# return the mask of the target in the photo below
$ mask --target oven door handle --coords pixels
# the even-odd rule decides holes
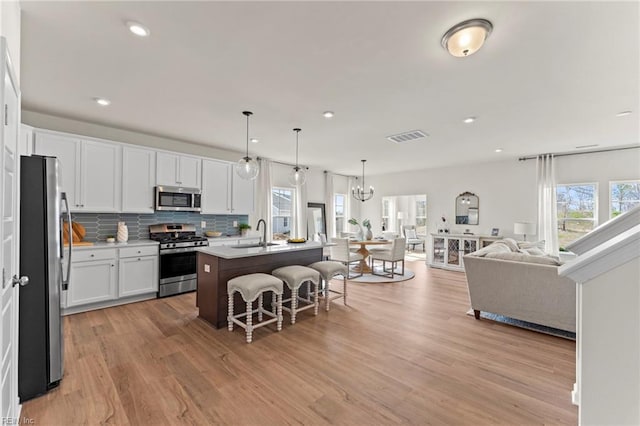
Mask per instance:
[[[194,252],[198,251],[196,247],[189,247],[185,248],[160,249],[159,253],[162,257],[162,255],[180,253]],[[201,246],[202,248],[207,247],[205,246]]]

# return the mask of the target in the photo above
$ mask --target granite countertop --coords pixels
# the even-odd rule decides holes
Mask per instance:
[[[122,243],[108,243],[104,241],[94,242],[93,245],[74,245],[72,250],[102,249],[113,248],[121,248],[142,246],[146,246],[159,245],[158,241],[148,240],[129,240],[128,242]],[[68,249],[68,245],[65,245],[65,249]]]
[[[263,247],[239,248],[235,248],[228,246],[202,247],[197,249],[198,252],[226,259],[231,259],[256,256],[282,253],[284,252],[317,249],[324,247],[320,242],[306,242],[308,243],[294,244],[279,244],[271,246]]]

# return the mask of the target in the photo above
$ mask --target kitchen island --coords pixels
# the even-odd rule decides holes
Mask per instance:
[[[229,246],[215,247],[203,247],[198,249],[197,262],[197,305],[199,309],[199,317],[205,320],[217,328],[223,328],[227,326],[227,308],[228,304],[227,281],[233,278],[252,273],[270,273],[277,268],[290,265],[307,265],[322,260],[322,244],[318,242],[308,242],[301,244],[281,244],[264,247],[256,247],[238,248]],[[244,302],[238,293],[235,293],[234,306],[244,306]],[[270,298],[265,298],[265,304],[270,305]],[[285,299],[288,289],[285,285]]]

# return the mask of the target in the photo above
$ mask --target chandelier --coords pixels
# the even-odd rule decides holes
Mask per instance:
[[[365,162],[368,160],[361,160],[362,164],[362,188],[358,185],[356,188],[352,188],[352,194],[354,198],[363,202],[368,200],[372,198],[374,194],[374,189],[371,185],[368,191],[365,192],[365,181],[364,174]]]
[[[249,155],[248,149],[249,143],[249,118],[253,113],[249,111],[243,111],[242,114],[246,116],[247,120],[246,129],[247,127],[246,137],[246,155],[242,158],[236,163],[235,168],[236,172],[240,178],[247,180],[252,180],[256,178],[259,172],[259,166],[256,160],[252,159]]]

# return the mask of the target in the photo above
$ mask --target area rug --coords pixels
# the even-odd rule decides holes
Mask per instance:
[[[395,270],[395,274],[393,278],[381,276],[370,274],[365,274],[359,277],[355,278],[349,279],[350,282],[371,283],[386,283],[399,282],[408,280],[412,279],[416,275],[405,267],[404,275],[400,273],[403,271],[400,266]],[[376,267],[376,272],[382,274],[381,267]],[[338,275],[334,278],[337,279],[342,280],[342,275]]]
[[[424,252],[417,252],[413,251],[415,252],[405,252],[405,260],[408,261],[422,261],[426,260],[426,253]]]
[[[481,318],[498,322],[522,328],[571,340],[576,340],[576,334],[572,332],[553,328],[508,317],[483,311],[480,315]],[[465,313],[468,315],[474,316],[474,311],[471,309]]]

